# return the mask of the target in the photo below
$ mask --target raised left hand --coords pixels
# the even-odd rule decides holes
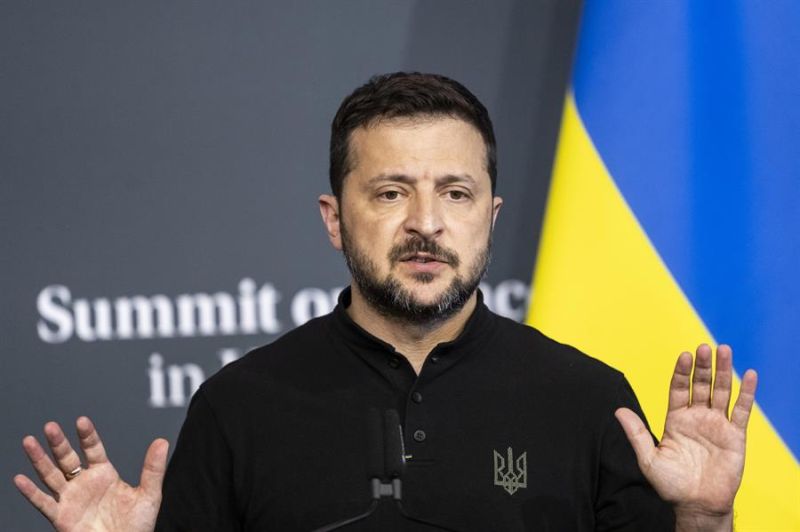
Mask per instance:
[[[730,529],[734,498],[741,482],[744,467],[746,430],[757,384],[757,376],[754,370],[745,371],[739,394],[729,417],[732,377],[732,352],[729,346],[719,345],[716,355],[716,371],[712,382],[712,349],[703,343],[697,348],[693,376],[692,371],[693,362],[691,353],[685,352],[680,355],[676,364],[669,391],[669,403],[663,436],[658,446],[654,445],[651,435],[640,418],[631,409],[619,408],[615,414],[635,451],[640,469],[661,498],[674,504],[679,529]]]

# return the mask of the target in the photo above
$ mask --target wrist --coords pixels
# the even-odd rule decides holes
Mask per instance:
[[[675,506],[676,528],[676,532],[731,532],[733,529],[733,514],[732,510],[726,513],[718,513],[708,512],[694,508],[676,507]]]

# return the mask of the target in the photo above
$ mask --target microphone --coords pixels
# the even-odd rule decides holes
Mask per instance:
[[[384,442],[384,469],[387,479],[391,482],[390,489],[386,488],[380,494],[392,496],[394,500],[399,501],[402,499],[402,483],[401,478],[405,471],[405,452],[401,425],[398,412],[394,408],[386,411],[384,419],[384,433],[385,437]]]
[[[403,433],[398,412],[394,408],[386,411],[384,419],[384,469],[391,483],[390,487],[384,492],[392,496],[401,515],[408,520],[433,527],[446,532],[457,532],[442,525],[411,516],[405,510],[402,504],[402,483],[401,478],[405,472],[406,464]]]
[[[394,494],[393,484],[386,484],[382,481],[386,476],[386,438],[388,422],[385,420],[389,417],[381,414],[377,408],[369,408],[367,415],[367,474],[372,490],[372,500],[368,509],[362,513],[318,528],[313,532],[330,532],[367,518],[375,511],[383,495],[390,496]],[[399,416],[396,410],[393,410],[397,425],[399,430]]]
[[[383,478],[385,469],[384,462],[384,424],[382,415],[375,407],[369,409],[367,416],[367,475],[369,479],[378,478]]]
[[[367,472],[372,490],[372,500],[368,510],[358,515],[317,528],[314,532],[330,532],[367,518],[375,511],[381,499],[391,497],[396,503],[399,513],[406,519],[434,527],[447,532],[457,532],[443,526],[410,516],[405,511],[402,505],[402,478],[406,466],[404,442],[399,414],[394,408],[386,411],[382,414],[375,408],[370,408],[367,415]]]

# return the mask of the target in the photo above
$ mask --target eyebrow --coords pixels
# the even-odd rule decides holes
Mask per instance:
[[[417,182],[417,178],[409,176],[405,174],[379,174],[371,178],[367,181],[367,185],[370,186],[384,181],[408,184],[413,184]],[[474,186],[476,183],[475,179],[469,174],[446,174],[435,179],[435,185],[440,186],[454,183],[465,182]]]

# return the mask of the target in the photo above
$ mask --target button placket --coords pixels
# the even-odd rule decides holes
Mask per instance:
[[[430,424],[427,413],[428,409],[425,398],[427,392],[423,393],[426,383],[436,376],[443,368],[431,368],[430,365],[441,365],[441,349],[438,345],[429,355],[421,371],[411,392],[407,397],[406,424],[410,438],[410,447],[417,449],[413,453],[418,459],[429,460],[434,457],[430,454],[434,451],[429,440],[431,430],[436,430]]]
[[[430,429],[427,418],[426,409],[422,404],[423,400],[423,394],[420,390],[412,388],[411,392],[407,397],[407,410],[406,423],[412,440],[410,443],[412,447],[418,449],[412,453],[417,457],[428,458],[427,453],[423,451],[423,447],[428,437],[428,433],[426,431]]]

